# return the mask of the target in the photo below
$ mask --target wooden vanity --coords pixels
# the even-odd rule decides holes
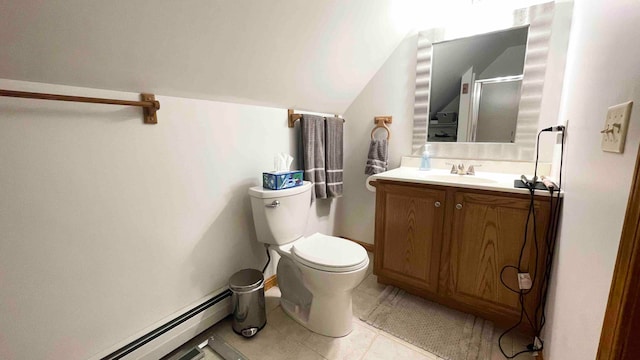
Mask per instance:
[[[389,284],[438,303],[494,321],[498,326],[507,327],[514,325],[520,317],[519,295],[505,288],[500,280],[500,273],[505,265],[517,265],[523,241],[531,195],[525,194],[473,189],[460,187],[377,179],[375,183],[376,191],[375,240],[374,271],[380,283]],[[545,235],[549,226],[550,196],[536,195],[534,202],[536,221],[538,277],[530,293],[524,296],[524,306],[530,314],[534,313],[539,301],[541,288],[540,280],[545,266],[546,252]],[[524,251],[523,268],[533,276],[536,247],[533,241],[534,227],[532,218],[528,230],[530,236]],[[503,278],[512,289],[518,289],[517,273],[516,269],[506,269]],[[524,321],[521,330],[531,334],[534,330]]]

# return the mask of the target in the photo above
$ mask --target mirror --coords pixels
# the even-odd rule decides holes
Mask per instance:
[[[411,141],[411,154],[419,156],[423,151],[425,143],[429,142],[432,156],[438,158],[463,159],[485,159],[515,161],[532,161],[535,157],[536,135],[540,129],[558,124],[559,103],[558,99],[562,91],[562,81],[573,7],[572,3],[549,2],[520,9],[488,12],[481,14],[475,9],[460,12],[457,16],[440,26],[417,33],[416,60],[416,69],[413,110],[413,135]],[[428,137],[437,133],[429,132],[430,121],[433,114],[429,109],[432,91],[436,89],[437,70],[431,65],[440,58],[434,51],[434,44],[459,39],[474,39],[478,35],[519,29],[527,31],[522,80],[503,76],[503,79],[474,79],[474,88],[482,87],[480,99],[476,102],[478,118],[475,129],[463,126],[455,132],[455,141],[433,141]],[[490,118],[498,122],[492,113],[517,113],[515,124],[511,121],[504,131],[493,130],[490,121],[485,125],[483,113],[480,109],[488,107]],[[459,80],[454,80],[454,92],[463,92],[462,74]],[[468,81],[469,86],[465,95],[476,93]],[[510,105],[498,103],[492,110],[489,104],[509,101]],[[447,60],[453,62],[461,61],[460,57],[453,57]],[[519,99],[517,110],[510,100]],[[514,87],[520,89],[519,95],[513,92]],[[486,80],[476,87],[476,80]],[[469,119],[475,115],[473,105]],[[515,135],[511,135],[515,125]],[[444,114],[441,119],[447,120]],[[512,73],[508,76],[518,76]],[[465,140],[470,138],[476,141]]]
[[[515,138],[528,32],[528,25],[504,30],[457,39],[433,43],[432,48],[431,94],[429,107],[428,142],[480,142],[513,143]]]

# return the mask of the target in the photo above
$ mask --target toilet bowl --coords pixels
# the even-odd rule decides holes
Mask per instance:
[[[293,297],[288,294],[287,282],[288,278],[282,276],[283,268],[279,267],[278,277],[283,279],[285,283],[280,283],[282,295],[282,304],[283,310],[297,321],[314,332],[327,336],[338,337],[347,335],[352,329],[352,292],[364,278],[369,264],[369,259],[363,247],[357,244],[347,240],[317,233],[312,236],[295,241],[292,246],[280,247],[276,250],[285,261],[291,261],[298,269],[303,286],[309,291],[312,297],[310,307],[304,307],[289,300]]]
[[[340,337],[349,334],[352,329],[352,293],[355,288],[365,277],[369,262],[366,250],[358,244],[344,239],[317,233],[307,237],[302,236],[305,230],[310,201],[311,183],[305,182],[302,186],[284,190],[270,190],[255,186],[249,190],[258,241],[266,243],[281,256],[277,269],[278,284],[281,291],[281,305],[285,313],[310,330],[325,336]]]

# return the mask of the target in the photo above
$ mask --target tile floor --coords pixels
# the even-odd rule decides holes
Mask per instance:
[[[279,305],[280,290],[276,287],[272,288],[265,293],[266,299],[267,324],[254,338],[246,339],[232,332],[230,318],[225,319],[207,330],[180,348],[165,357],[164,360],[176,360],[194,346],[202,342],[213,334],[217,334],[251,360],[313,360],[318,359],[339,360],[343,359],[356,360],[408,359],[425,360],[441,360],[441,358],[361,321],[359,317],[373,305],[384,286],[377,283],[370,267],[368,276],[354,292],[353,300],[354,318],[354,329],[352,333],[342,338],[330,338],[316,334],[308,330],[287,316]],[[206,360],[222,359],[207,347],[204,351]],[[504,358],[496,346],[490,360],[499,360]],[[511,346],[523,346],[514,338],[510,338],[502,343]],[[531,355],[523,354],[516,359],[531,359]]]

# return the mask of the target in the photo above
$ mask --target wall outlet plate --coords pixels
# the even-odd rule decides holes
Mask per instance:
[[[603,151],[619,153],[623,153],[629,122],[633,101],[628,102],[609,107],[603,130],[601,131],[602,135],[601,147]]]
[[[518,273],[518,281],[520,290],[527,290],[531,289],[532,285],[532,281],[529,273]]]

